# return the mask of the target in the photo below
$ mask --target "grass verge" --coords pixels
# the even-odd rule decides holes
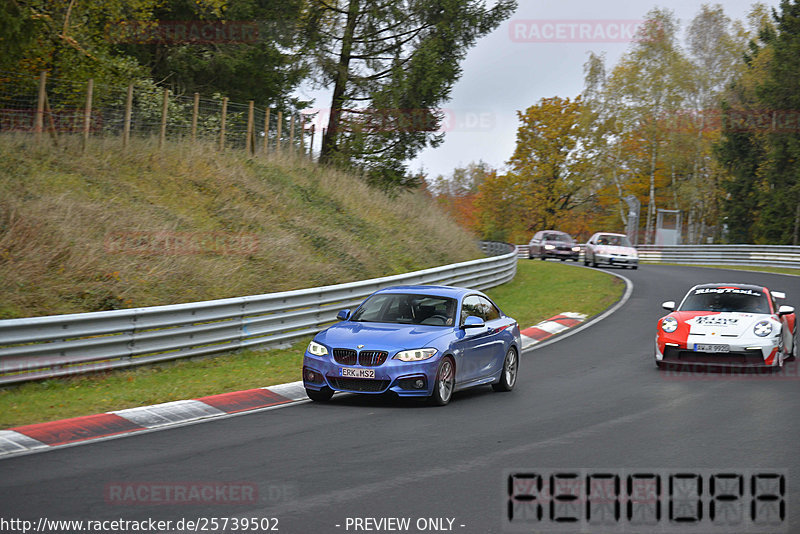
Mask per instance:
[[[486,292],[502,309],[508,315],[518,320],[521,330],[563,312],[574,312],[583,313],[590,317],[600,313],[615,303],[622,295],[625,289],[625,283],[620,279],[598,270],[576,268],[560,262],[521,260],[518,264],[517,275],[512,282],[491,289]]]
[[[287,348],[260,351],[244,350],[212,358],[179,361],[102,374],[32,382],[0,389],[0,429],[183,399],[266,386],[299,380],[303,352],[308,339]],[[486,291],[507,314],[517,319],[522,329],[564,311],[580,312],[591,316],[599,313],[617,301],[624,290],[624,283],[617,278],[595,270],[573,268],[559,263],[520,261],[516,277],[512,282]]]

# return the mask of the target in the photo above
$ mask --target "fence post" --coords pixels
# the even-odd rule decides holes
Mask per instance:
[[[198,119],[199,107],[199,93],[195,92],[194,95],[193,111],[191,127],[191,140],[193,143],[196,139],[197,123]]]
[[[269,132],[270,110],[268,107],[265,112],[264,131],[264,135],[263,150],[266,155],[269,149],[268,138]]]
[[[305,117],[302,113],[300,116],[300,139],[299,137],[300,145],[300,152],[301,156],[305,154],[305,136],[306,132],[305,127]]]
[[[276,152],[280,154],[281,148],[281,141],[282,119],[282,111],[278,111],[277,122],[276,145]]]
[[[310,136],[309,155],[309,159],[312,160],[313,158],[313,147],[315,132],[315,124],[312,124],[310,130]]]
[[[166,133],[167,120],[168,102],[168,95],[169,91],[166,87],[163,94],[162,111],[161,126],[159,140],[159,150],[163,147],[165,139]]]
[[[93,96],[93,79],[89,79],[87,85],[87,91],[86,104],[84,112],[83,150],[86,150],[88,142],[91,123],[92,102]]]
[[[227,108],[228,98],[223,96],[222,107],[221,124],[220,133],[219,150],[223,151],[225,147],[225,134],[226,124]]]
[[[37,107],[34,122],[35,139],[38,144],[41,140],[43,127],[43,120],[46,92],[46,81],[47,75],[46,71],[40,71]]]
[[[289,145],[291,153],[292,152],[294,152],[295,146],[294,147],[295,125],[295,115],[293,114],[291,115],[290,124],[290,135],[289,139],[290,145]]]
[[[123,139],[123,148],[126,149],[129,143],[131,120],[132,107],[133,87],[132,82],[128,87],[127,91],[125,109],[124,116]]]
[[[253,142],[254,120],[254,100],[249,100],[248,111],[247,128],[246,137],[246,152],[249,157],[253,154]]]

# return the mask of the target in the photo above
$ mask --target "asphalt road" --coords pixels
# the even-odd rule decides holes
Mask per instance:
[[[699,268],[644,265],[638,271],[614,270],[634,281],[634,292],[625,306],[601,322],[553,344],[523,354],[517,387],[512,393],[495,393],[488,387],[456,394],[450,405],[439,409],[418,403],[357,396],[336,396],[329,405],[308,403],[172,429],[0,460],[0,519],[167,520],[198,519],[215,533],[210,518],[277,518],[277,522],[260,521],[254,532],[264,532],[268,526],[287,533],[399,532],[452,532],[473,533],[565,531],[605,532],[800,532],[800,445],[800,376],[796,362],[777,374],[738,377],[715,373],[683,374],[658,372],[652,360],[652,343],[662,300],[679,300],[691,284],[705,282],[754,282],[788,293],[787,303],[800,308],[800,277]],[[514,485],[516,518],[508,520],[508,474],[602,473],[620,476],[623,494],[628,474],[660,475],[659,496],[634,502],[645,507],[672,493],[673,501],[689,508],[664,507],[648,527],[625,517],[626,501],[621,497],[621,519],[599,527],[588,521],[585,501],[572,511],[581,521],[564,526],[549,514],[565,516],[564,500],[544,502],[542,519],[521,504],[522,496],[534,494],[530,487]],[[721,528],[723,500],[716,500],[716,523],[711,524],[711,477],[724,472],[742,481],[739,510],[747,517],[755,500],[757,520],[774,524],[729,521]],[[212,485],[217,493],[203,502],[166,502],[182,488],[189,493]],[[786,476],[786,494],[775,501],[771,496],[780,486],[770,487],[773,472]],[[703,506],[702,519],[692,524],[687,518],[697,517],[696,500]],[[697,500],[686,486],[703,483]],[[409,524],[388,522],[388,518],[405,518]],[[781,500],[786,507],[783,521],[779,516]],[[656,478],[644,478],[651,489]],[[718,497],[721,479],[715,479]]]

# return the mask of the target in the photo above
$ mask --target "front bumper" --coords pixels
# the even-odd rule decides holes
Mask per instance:
[[[688,365],[699,364],[724,367],[776,367],[780,365],[778,354],[780,348],[774,338],[759,340],[747,340],[743,343],[721,343],[729,346],[729,352],[708,352],[696,350],[696,345],[708,341],[701,339],[692,339],[691,335],[686,343],[682,343],[667,339],[656,339],[655,354],[656,361],[676,365]]]
[[[576,251],[568,250],[563,250],[556,249],[552,250],[542,250],[542,256],[546,258],[571,259],[577,261],[580,253]]]
[[[638,266],[639,261],[638,257],[624,256],[613,254],[602,254],[596,253],[593,260],[597,263],[601,263],[611,265],[619,265]]]
[[[391,391],[400,396],[415,397],[427,397],[432,394],[441,356],[437,355],[429,360],[418,362],[404,362],[399,360],[389,359],[378,367],[365,367],[358,365],[341,365],[324,356],[320,357],[305,352],[303,366],[303,382],[306,389],[319,390],[326,387],[336,391],[372,394],[383,394]],[[342,368],[374,369],[376,378],[351,378],[341,376]]]

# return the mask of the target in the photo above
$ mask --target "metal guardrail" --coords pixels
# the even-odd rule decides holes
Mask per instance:
[[[441,284],[486,289],[512,280],[516,273],[517,255],[508,244],[503,255],[398,275],[318,288],[183,304],[66,315],[0,320],[0,384],[71,375],[204,355],[257,346],[273,346],[293,341],[314,334],[333,321],[338,310],[355,306],[377,289],[400,284]]]
[[[738,265],[787,267],[800,269],[800,246],[734,244],[736,245],[679,245],[673,246],[641,245],[637,246],[640,262],[645,263],[669,263],[693,265]],[[529,249],[528,245],[517,245],[518,258],[528,258]],[[581,255],[585,245],[581,245]]]
[[[766,245],[744,245],[683,245],[669,246],[641,245],[637,247],[639,254],[640,261],[646,263],[667,263],[686,264],[773,266],[800,268],[800,246]]]

